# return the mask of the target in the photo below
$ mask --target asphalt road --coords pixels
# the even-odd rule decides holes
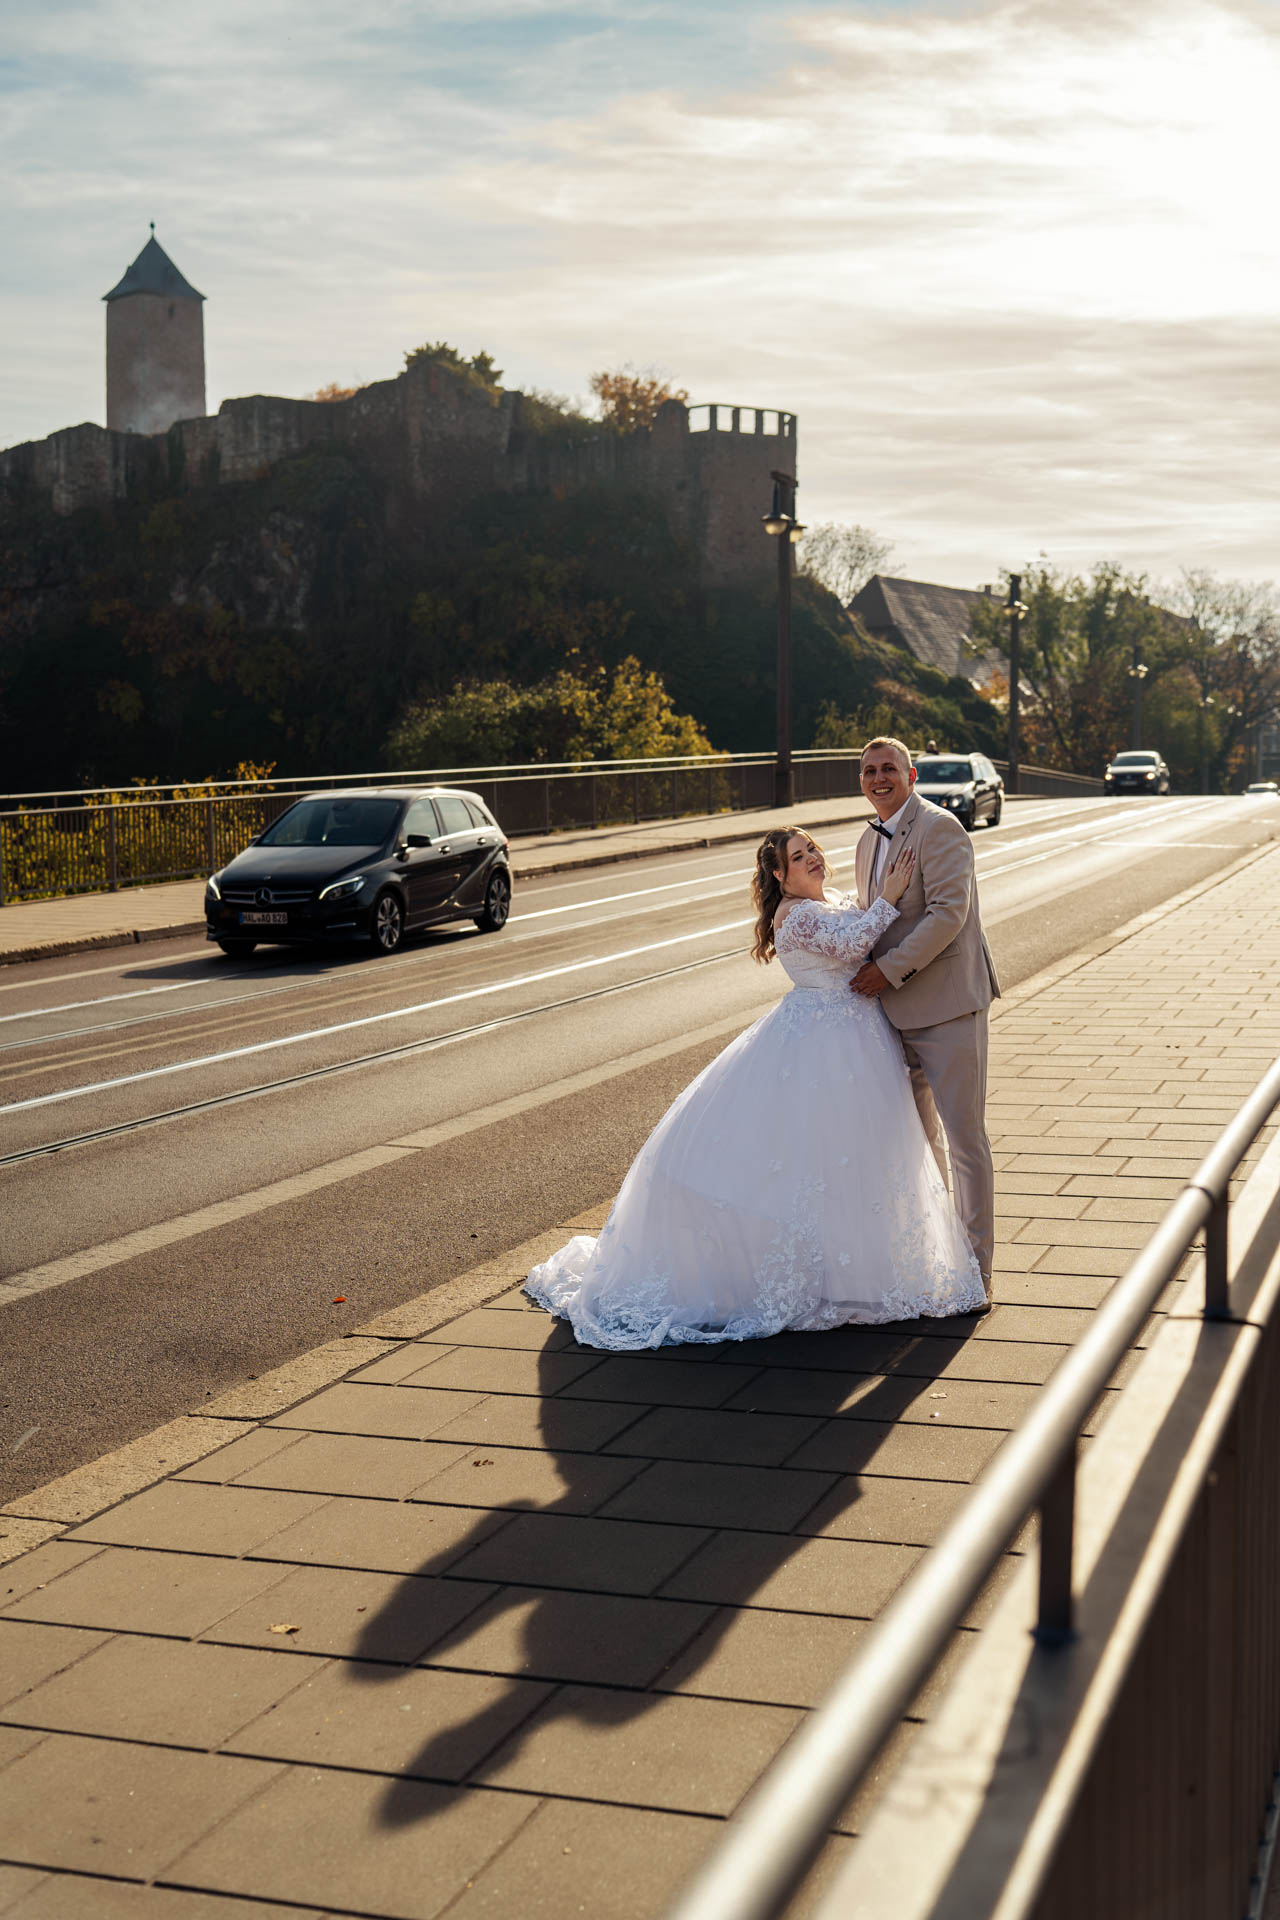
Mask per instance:
[[[724,1043],[786,990],[784,977],[747,959],[749,849],[733,848],[662,857],[523,884],[504,934],[449,928],[389,960],[308,956],[267,948],[240,964],[191,939],[38,963],[0,971],[0,1275],[19,1282],[40,1270],[44,1290],[0,1298],[0,1499],[28,1489],[612,1196],[637,1146],[672,1097]],[[1014,985],[1227,866],[1280,831],[1274,802],[1172,799],[1019,803],[975,838],[983,914],[1004,984]],[[829,836],[838,880],[850,883],[855,827]],[[220,1224],[188,1216],[221,1206]],[[294,1180],[284,1199],[260,1189]],[[413,1151],[394,1145],[434,1129]]]

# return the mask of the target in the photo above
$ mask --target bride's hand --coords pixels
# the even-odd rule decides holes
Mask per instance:
[[[891,862],[881,890],[882,897],[895,907],[911,880],[915,863],[914,848],[906,847]]]

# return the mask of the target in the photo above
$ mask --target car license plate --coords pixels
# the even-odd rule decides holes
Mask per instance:
[[[239,915],[239,924],[249,926],[287,926],[289,916],[284,912],[242,911]]]

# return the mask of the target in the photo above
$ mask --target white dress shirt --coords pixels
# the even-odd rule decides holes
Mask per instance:
[[[875,857],[872,870],[871,887],[873,899],[880,885],[891,855],[890,843],[881,834],[877,832]],[[890,834],[894,833],[909,802],[904,802],[902,807],[887,819],[880,823]]]

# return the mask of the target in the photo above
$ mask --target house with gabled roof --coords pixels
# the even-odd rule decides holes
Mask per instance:
[[[848,608],[872,635],[885,638],[909,651],[918,661],[935,667],[949,676],[960,676],[980,686],[1007,669],[1002,656],[993,652],[975,657],[966,653],[974,606],[988,597],[983,592],[875,574],[851,601]]]

